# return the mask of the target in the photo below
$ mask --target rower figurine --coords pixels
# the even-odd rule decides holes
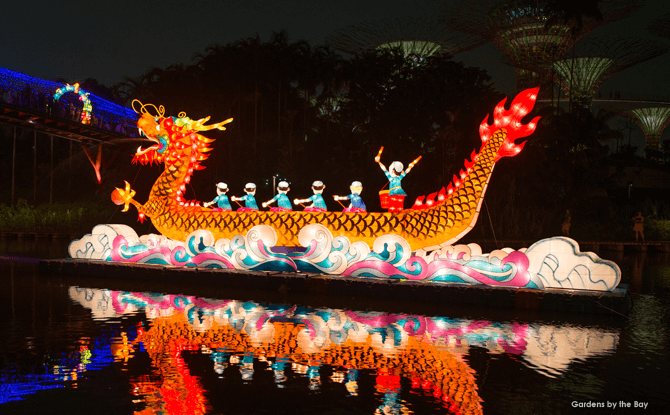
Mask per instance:
[[[232,209],[228,198],[226,194],[229,190],[226,183],[221,182],[216,185],[217,189],[217,197],[213,200],[211,202],[207,202],[203,204],[204,207],[208,207],[214,204],[217,204],[217,207],[212,210],[215,211],[232,211]]]
[[[237,209],[237,211],[257,211],[258,207],[254,196],[256,191],[256,185],[253,183],[247,183],[244,190],[247,194],[242,197],[236,197],[232,196],[231,199],[233,201],[245,201],[245,206]]]
[[[421,158],[421,155],[411,163],[409,165],[407,169],[403,171],[403,164],[399,161],[395,161],[389,165],[389,169],[386,168],[383,163],[380,162],[380,158],[384,147],[382,146],[378,154],[375,158],[375,162],[379,164],[389,181],[389,191],[380,191],[380,198],[382,201],[383,208],[388,208],[389,212],[394,213],[398,213],[404,209],[404,199],[406,195],[401,186],[401,181],[411,170],[414,166]],[[385,192],[388,194],[388,200],[385,205],[384,201]]]
[[[360,195],[363,188],[362,183],[358,181],[353,181],[350,187],[351,194],[347,196],[333,196],[336,201],[345,200],[350,200],[351,202],[348,207],[344,208],[343,212],[366,212],[366,207]]]
[[[276,201],[278,202],[278,206],[270,208],[270,211],[284,211],[282,212],[292,211],[292,206],[290,200],[287,196],[286,193],[290,190],[289,185],[286,181],[280,181],[277,188],[278,194],[272,199],[262,204],[263,207],[266,207]]]
[[[304,209],[305,212],[323,212],[327,211],[327,207],[324,200],[322,196],[323,191],[326,186],[320,181],[314,181],[311,188],[312,188],[314,194],[310,198],[304,199],[294,199],[294,204],[299,204],[311,202],[313,203]]]

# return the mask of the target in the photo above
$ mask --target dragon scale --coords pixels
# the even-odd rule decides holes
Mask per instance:
[[[494,122],[489,126],[488,115],[480,125],[481,150],[465,162],[465,167],[447,188],[428,196],[424,203],[424,197],[419,197],[413,207],[396,214],[371,212],[355,213],[333,212],[268,212],[264,211],[246,212],[228,212],[214,211],[183,199],[183,193],[195,170],[204,169],[199,163],[206,159],[212,140],[202,136],[198,132],[216,128],[225,130],[223,125],[233,120],[205,126],[209,117],[196,121],[184,117],[154,117],[145,110],[138,123],[138,127],[145,136],[155,144],[146,149],[139,148],[133,162],[147,163],[164,162],[165,169],[154,184],[146,204],[141,204],[133,199],[134,193],[127,182],[125,190],[118,188],[112,194],[113,202],[125,205],[125,212],[131,203],[137,208],[141,219],[149,217],[157,230],[167,237],[183,241],[190,233],[199,229],[209,230],[217,240],[245,234],[256,225],[270,225],[276,232],[278,246],[301,246],[298,235],[303,226],[315,223],[323,225],[335,236],[346,236],[351,242],[362,241],[371,246],[376,238],[385,234],[396,234],[407,240],[412,250],[429,250],[455,243],[474,226],[495,164],[501,157],[518,155],[525,143],[515,144],[515,140],[532,134],[537,124],[538,116],[525,125],[520,121],[533,107],[539,88],[534,88],[519,93],[508,109],[504,109],[505,99],[494,108]]]

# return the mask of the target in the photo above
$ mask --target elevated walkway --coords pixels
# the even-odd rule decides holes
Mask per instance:
[[[138,117],[133,110],[109,101],[87,91],[69,92],[64,93],[56,100],[53,96],[67,84],[37,78],[4,68],[0,68],[0,122],[7,123],[18,127],[85,143],[98,143],[102,144],[131,139],[139,136],[136,124]],[[82,99],[86,99],[90,104],[90,120],[85,123],[81,123],[81,115],[84,110]]]
[[[53,201],[54,137],[67,139],[70,143],[70,160],[73,156],[73,142],[80,143],[94,170],[98,183],[102,181],[101,173],[103,146],[114,145],[141,140],[136,124],[138,117],[134,110],[122,106],[77,87],[33,77],[0,67],[0,124],[7,124],[14,127],[7,140],[13,135],[11,189],[11,205],[15,203],[17,152],[17,129],[23,138],[26,131],[33,131],[33,194],[36,195],[38,133],[51,140],[51,156],[50,163],[51,177],[49,195],[49,202]],[[97,155],[91,151],[88,147],[97,147]],[[18,158],[25,157],[25,150]]]
[[[90,125],[48,114],[35,110],[1,102],[0,103],[0,123],[6,123],[17,127],[79,142],[85,144],[111,144],[122,142],[129,141],[129,137],[124,133],[110,131]]]

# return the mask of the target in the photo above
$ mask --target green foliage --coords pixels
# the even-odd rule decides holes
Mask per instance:
[[[62,233],[74,233],[89,232],[96,225],[100,223],[106,223],[116,208],[112,205],[100,205],[93,203],[47,204],[36,206],[29,205],[25,199],[20,199],[13,208],[0,203],[0,229],[7,231],[51,232]]]
[[[645,219],[644,228],[645,240],[661,241],[666,241],[670,240],[670,220],[664,219]]]

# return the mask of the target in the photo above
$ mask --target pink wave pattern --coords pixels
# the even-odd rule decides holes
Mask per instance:
[[[468,334],[476,334],[481,331],[496,325],[489,321],[473,321],[466,325],[453,326],[448,328],[443,328],[438,325],[438,319],[417,315],[393,314],[384,314],[372,316],[362,315],[358,313],[346,310],[345,313],[349,319],[358,323],[376,328],[386,327],[396,323],[401,320],[406,320],[402,326],[403,330],[410,336],[423,336],[427,333],[433,338],[454,337],[459,341],[463,340],[467,343],[466,339]],[[511,327],[513,338],[507,339],[501,336],[497,339],[497,343],[501,346],[506,353],[515,354],[521,354],[526,350],[528,333],[528,325],[520,324],[514,322]]]
[[[160,300],[142,293],[135,292],[129,293],[118,291],[111,291],[110,294],[112,301],[112,305],[116,313],[123,314],[127,309],[129,303],[140,305],[144,307],[149,306],[165,310],[172,308],[178,311],[184,311],[188,306],[192,304],[201,309],[210,309],[215,310],[219,308],[227,306],[233,300],[214,300],[210,301],[199,297],[169,294],[160,296]]]
[[[179,246],[171,250],[169,248],[160,246],[156,247],[148,248],[144,251],[130,254],[124,254],[128,247],[128,243],[124,236],[118,234],[114,239],[110,257],[114,261],[119,262],[144,263],[151,259],[159,258],[167,264],[180,266],[189,265],[200,265],[207,261],[213,261],[223,268],[230,269],[235,269],[234,265],[227,259],[217,254],[211,253],[202,253],[186,260],[178,259],[188,256],[184,248]]]
[[[480,269],[468,263],[463,263],[450,259],[436,259],[429,263],[420,257],[411,257],[403,264],[394,264],[378,258],[371,258],[354,263],[342,272],[342,276],[371,276],[379,278],[400,278],[412,281],[479,284],[487,286],[524,287],[528,286],[535,287],[531,283],[531,275],[528,271],[530,259],[522,252],[514,251],[502,260],[493,272],[488,265],[486,269]],[[234,263],[228,258],[212,252],[203,252],[191,257],[181,245],[172,249],[162,246],[147,246],[140,250],[129,246],[124,236],[119,235],[114,238],[110,255],[112,261],[135,263],[148,263],[181,266],[217,266],[223,269],[236,269]],[[297,262],[310,264],[308,257],[318,249],[316,241],[312,241],[306,252],[300,255],[290,257],[272,252],[259,240],[255,242],[260,261],[250,265],[250,269],[273,270],[298,270]]]
[[[348,310],[342,310],[348,320],[368,327],[381,328],[396,326],[412,337],[421,337],[431,341],[440,338],[452,338],[458,343],[471,344],[472,339],[480,336],[486,339],[494,339],[506,353],[519,355],[525,352],[529,330],[528,325],[519,323],[501,324],[485,320],[468,321],[419,315],[382,313],[359,312]],[[155,309],[167,310],[171,309],[177,312],[184,312],[191,307],[215,312],[230,306],[234,300],[218,300],[182,295],[153,295],[136,292],[109,291],[115,313],[124,314],[130,305],[139,308],[150,306]],[[274,321],[289,321],[304,325],[312,341],[321,336],[328,336],[328,333],[317,329],[314,320],[314,310],[309,310],[296,314],[297,306],[293,305],[283,311],[273,310],[257,305],[254,310],[261,314],[254,323],[256,331],[261,331],[266,323]]]
[[[423,258],[413,257],[408,260],[405,265],[406,272],[390,263],[378,260],[367,260],[356,263],[345,270],[342,275],[349,276],[359,271],[371,271],[375,274],[382,274],[388,276],[394,276],[414,281],[431,280],[443,270],[452,270],[457,271],[470,277],[480,284],[492,286],[525,287],[531,280],[531,276],[528,271],[529,263],[528,257],[522,252],[514,251],[502,260],[500,266],[501,273],[505,265],[510,262],[517,266],[514,277],[510,280],[497,280],[482,273],[475,269],[450,260],[435,260],[428,264]],[[414,274],[419,268],[421,273]]]

